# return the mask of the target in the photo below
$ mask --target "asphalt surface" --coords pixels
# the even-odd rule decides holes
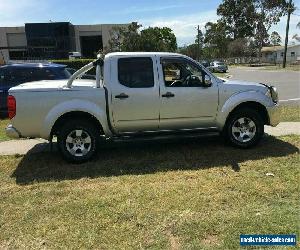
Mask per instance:
[[[274,86],[278,89],[279,95],[279,99],[285,101],[289,100],[289,102],[295,102],[300,105],[300,73],[299,71],[267,70],[260,69],[248,67],[239,67],[237,68],[230,68],[229,75],[233,76],[229,79],[251,81],[255,82],[264,83]]]

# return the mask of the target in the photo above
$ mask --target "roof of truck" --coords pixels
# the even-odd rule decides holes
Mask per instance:
[[[148,56],[152,56],[156,55],[163,56],[182,56],[182,55],[177,53],[163,52],[114,52],[106,55],[106,57],[121,56],[144,56],[142,55]]]

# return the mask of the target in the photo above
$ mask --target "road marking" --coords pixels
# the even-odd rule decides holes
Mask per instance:
[[[300,98],[295,98],[293,99],[281,100],[278,102],[283,102],[296,101],[300,100]]]

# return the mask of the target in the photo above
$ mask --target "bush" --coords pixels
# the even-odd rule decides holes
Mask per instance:
[[[62,60],[52,60],[51,62],[53,63],[67,65],[68,68],[72,68],[77,70],[81,68],[91,62],[95,60],[96,59],[74,59],[70,60],[64,59],[60,59]],[[96,72],[95,68],[94,68],[85,73],[95,75],[96,73]]]
[[[67,65],[67,67],[77,69],[77,70],[81,68],[87,64],[91,62],[96,59],[79,59],[67,60],[64,59],[60,60],[52,60],[51,62],[53,63]]]

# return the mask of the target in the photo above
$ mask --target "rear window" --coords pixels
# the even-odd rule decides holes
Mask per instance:
[[[146,88],[153,87],[154,85],[153,62],[151,58],[149,57],[138,57],[136,58],[122,58],[118,60],[118,77],[119,83],[127,87],[132,88]]]

